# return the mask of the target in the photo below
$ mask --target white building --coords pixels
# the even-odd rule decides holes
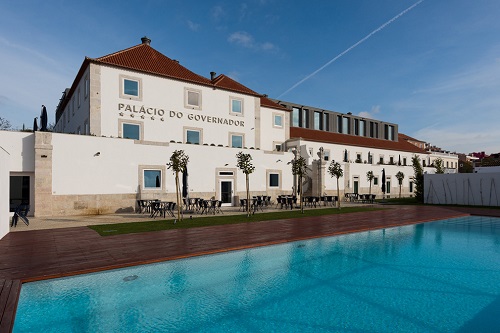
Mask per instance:
[[[65,90],[56,111],[55,132],[20,132],[0,131],[0,158],[8,161],[8,167],[0,170],[0,179],[9,179],[9,202],[11,211],[21,203],[31,204],[31,214],[38,216],[101,214],[134,210],[137,200],[154,198],[172,200],[176,197],[174,176],[166,166],[173,151],[181,149],[189,156],[188,175],[183,187],[190,197],[215,198],[233,206],[246,191],[244,174],[236,168],[236,154],[241,151],[251,154],[256,171],[250,176],[251,195],[293,194],[297,187],[297,181],[292,175],[290,161],[295,158],[294,152],[305,157],[310,165],[310,174],[303,186],[306,195],[337,194],[336,182],[325,172],[331,160],[340,162],[344,171],[340,186],[341,192],[371,193],[380,194],[382,168],[386,173],[387,196],[399,195],[399,185],[395,175],[400,171],[405,175],[401,189],[406,197],[413,193],[411,159],[416,154],[424,160],[429,156],[424,150],[410,143],[409,138],[399,133],[395,124],[273,100],[259,94],[226,76],[210,72],[210,79],[196,74],[152,48],[149,39],[144,37],[141,44],[100,58],[85,58],[71,87]],[[376,177],[371,187],[366,178],[367,171],[372,171]],[[2,195],[1,209],[7,200]]]

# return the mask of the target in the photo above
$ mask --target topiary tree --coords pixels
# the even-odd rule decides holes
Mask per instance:
[[[445,171],[444,166],[444,162],[441,157],[439,157],[434,161],[434,165],[436,174],[444,174]]]
[[[299,157],[291,161],[292,167],[292,174],[299,177],[298,188],[299,186],[299,193],[298,191],[301,213],[303,213],[303,207],[302,192],[303,188],[302,183],[302,179],[306,176],[307,172],[309,169],[307,165],[307,163],[304,157],[300,156]]]
[[[328,168],[328,173],[329,173],[331,177],[336,177],[337,179],[337,189],[338,205],[338,209],[342,208],[341,207],[340,193],[339,186],[339,178],[344,176],[343,175],[343,171],[339,163],[332,160],[329,167]]]
[[[423,169],[420,163],[420,160],[418,155],[414,155],[412,158],[412,164],[414,172],[415,192],[416,201],[423,202],[424,196],[424,182]]]
[[[399,188],[399,198],[401,198],[401,195],[402,183],[405,176],[403,172],[399,171],[396,175],[397,180],[398,178]]]
[[[179,177],[180,172],[185,173],[189,159],[189,157],[185,154],[183,150],[175,150],[170,158],[170,162],[167,163],[168,169],[172,169],[173,173],[175,174],[176,190],[177,212],[177,219],[179,222],[182,218],[181,213],[181,195]]]
[[[373,171],[369,170],[371,171],[368,171],[366,175],[367,179],[369,182],[369,193],[371,196],[371,190],[372,182],[374,178],[374,176]]]
[[[247,196],[246,207],[247,217],[251,216],[250,215],[250,208],[249,201],[250,203],[249,184],[249,175],[254,172],[255,168],[252,163],[252,157],[250,154],[246,154],[240,151],[236,156],[237,158],[237,167],[245,174],[246,178],[246,198]]]

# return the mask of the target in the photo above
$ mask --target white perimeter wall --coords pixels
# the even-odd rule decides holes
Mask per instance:
[[[33,133],[29,132],[0,131],[0,146],[4,148],[9,153],[10,163],[9,170],[12,172],[34,172],[34,143],[35,137]]]
[[[9,188],[10,190],[9,181],[9,170],[10,160],[9,155],[4,149],[6,148],[0,148],[0,198],[3,198],[0,201],[0,239],[4,237],[9,231],[9,217],[10,217],[8,200],[5,199],[9,197]]]
[[[52,195],[98,194],[116,194],[137,193],[140,189],[143,194],[146,190],[138,188],[140,181],[140,166],[148,166],[156,169],[165,168],[163,185],[167,193],[175,193],[175,180],[172,172],[165,167],[173,151],[180,149],[184,150],[189,157],[188,171],[189,175],[189,191],[194,192],[215,192],[216,186],[216,173],[222,170],[234,171],[236,176],[235,192],[245,191],[245,178],[243,173],[236,168],[236,154],[240,151],[252,154],[255,171],[250,177],[250,191],[267,191],[267,172],[271,170],[282,170],[281,187],[283,192],[291,193],[292,183],[291,166],[285,163],[293,159],[293,154],[286,152],[265,152],[261,150],[232,148],[185,144],[140,143],[125,139],[96,137],[54,133],[52,137],[53,152],[52,185]]]
[[[450,204],[465,205],[488,206],[500,206],[500,173],[481,173],[474,174],[469,173],[465,174],[424,174],[424,202],[432,204]]]

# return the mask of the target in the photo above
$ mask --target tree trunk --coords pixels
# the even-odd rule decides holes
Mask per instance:
[[[401,189],[402,185],[399,185],[399,198],[401,198]]]
[[[369,193],[370,197],[371,195],[371,186],[372,184],[370,179]]]
[[[181,219],[180,208],[180,204],[179,181],[179,175],[178,171],[176,171],[176,175],[175,179],[176,183],[176,192],[177,210],[177,220],[180,221]]]
[[[302,176],[299,176],[299,182],[300,186],[299,190],[300,196],[299,198],[301,213],[304,213],[303,206],[303,195],[302,197],[303,191]]]
[[[342,208],[341,207],[340,189],[339,188],[339,179],[337,176],[337,189],[338,205],[338,209]]]
[[[247,200],[246,205],[247,217],[251,216],[250,215],[250,202],[249,185],[249,174],[246,174],[246,192]]]

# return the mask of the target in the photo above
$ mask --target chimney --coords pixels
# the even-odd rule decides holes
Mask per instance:
[[[212,72],[214,71],[210,72],[212,82],[214,80],[216,76],[216,72]]]
[[[145,36],[141,38],[142,44],[145,44],[150,45],[151,41],[152,40]]]

